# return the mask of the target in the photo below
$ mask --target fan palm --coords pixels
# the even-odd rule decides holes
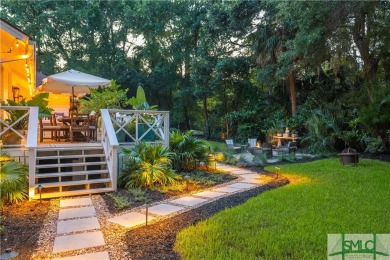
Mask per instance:
[[[171,154],[166,147],[159,145],[150,145],[141,142],[134,147],[134,149],[124,149],[125,158],[127,158],[126,167],[123,172],[119,177],[119,184],[127,188],[150,187],[160,185],[160,186],[172,184],[181,177],[176,174],[171,167],[171,161],[169,157]]]
[[[207,148],[200,139],[196,138],[192,135],[191,131],[188,131],[184,134],[176,130],[171,133],[170,138],[170,146],[172,153],[173,151],[172,157],[173,165],[174,169],[179,170],[189,171],[194,170],[196,161],[207,161]]]
[[[27,197],[27,167],[24,165],[18,162],[10,160],[8,156],[4,155],[0,155],[2,159],[0,165],[0,206],[2,206],[5,202],[16,203],[21,201]]]

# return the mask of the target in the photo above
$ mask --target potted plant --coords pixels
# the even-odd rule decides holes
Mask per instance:
[[[12,100],[7,100],[7,103],[3,102],[0,104],[3,106],[24,106],[28,107],[33,106],[39,107],[39,117],[41,118],[46,117],[50,117],[53,111],[54,110],[48,107],[48,100],[47,100],[49,93],[40,93],[30,99],[32,100],[27,101],[23,98],[20,102],[16,102]],[[23,135],[27,130],[29,118],[25,117],[21,120],[18,119],[22,118],[27,112],[27,110],[17,110],[5,109],[6,113],[7,113],[8,117],[5,121],[9,126],[17,122],[12,128],[16,130]],[[9,145],[20,144],[21,138],[20,136],[11,130],[8,130],[3,136],[3,144]]]

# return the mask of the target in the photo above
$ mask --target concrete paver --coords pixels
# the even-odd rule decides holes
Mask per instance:
[[[241,169],[237,169],[230,172],[237,175],[245,174],[249,174],[253,173],[253,172],[246,170]]]
[[[60,207],[68,207],[81,206],[92,205],[92,201],[91,198],[78,198],[76,199],[64,199],[66,200],[61,199],[60,202]]]
[[[79,231],[85,231],[89,230],[98,229],[100,228],[98,220],[95,216],[91,218],[78,219],[70,220],[63,220],[58,222],[57,225],[57,234],[62,234],[74,232]]]
[[[102,252],[92,253],[80,255],[72,256],[69,257],[55,258],[52,260],[89,260],[110,260],[108,251],[104,251]]]
[[[246,183],[236,182],[238,183],[235,183],[224,187],[236,188],[243,189],[245,189],[254,187],[257,185]]]
[[[108,221],[113,223],[121,225],[127,227],[131,227],[143,224],[145,224],[146,220],[146,215],[139,213],[135,212],[131,212],[126,214],[115,217],[108,219]],[[149,216],[148,216],[148,222],[156,218]]]
[[[68,199],[60,200],[59,220],[57,224],[57,234],[63,234],[56,237],[54,242],[53,253],[69,251],[100,246],[105,245],[103,233],[100,231],[90,231],[92,230],[101,229],[95,211],[91,198],[86,198]],[[230,193],[239,192],[245,189],[256,187],[261,183],[260,175],[248,170],[231,166],[217,164],[217,168],[227,171],[242,178],[242,181],[210,190],[168,201],[164,203],[157,204],[149,208],[149,213],[164,216],[172,214],[181,211],[190,210],[185,207],[190,207],[211,201],[211,199],[220,197]],[[134,211],[108,219],[108,221],[128,228],[140,225],[145,224],[147,215]],[[100,259],[105,260],[109,259],[109,253],[106,251],[54,259],[62,260]],[[72,232],[84,232],[79,234],[67,235],[63,235]],[[149,215],[148,222],[157,219]]]
[[[193,196],[197,196],[209,198],[214,198],[225,195],[224,193],[213,191],[202,191],[204,192],[195,193],[197,194],[192,194]]]
[[[259,184],[262,182],[261,177],[261,175],[257,174],[247,174],[239,176],[241,177],[245,180],[240,181],[243,182]]]
[[[53,253],[55,253],[74,250],[87,248],[100,246],[105,245],[103,234],[101,231],[94,231],[96,232],[91,232],[78,234],[61,236],[57,236],[54,241]]]
[[[92,206],[90,207],[72,208],[70,208],[60,209],[59,214],[59,220],[72,218],[84,217],[95,216],[96,214],[95,208]]]
[[[159,215],[169,215],[169,214],[185,209],[182,207],[176,206],[168,204],[162,203],[163,204],[159,204],[151,207],[147,210],[151,213]]]
[[[205,199],[197,198],[189,196],[184,196],[186,197],[181,197],[181,198],[170,201],[171,202],[177,204],[188,206],[192,206],[208,201]]]
[[[241,188],[228,187],[226,186],[224,187],[222,187],[214,189],[211,191],[223,192],[227,193],[231,193],[236,192],[242,190]]]

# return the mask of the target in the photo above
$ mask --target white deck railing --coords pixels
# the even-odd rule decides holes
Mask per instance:
[[[2,141],[2,145],[5,148],[11,148],[10,151],[17,154],[19,150],[23,156],[23,160],[18,160],[26,164],[28,161],[29,173],[29,198],[33,197],[35,193],[35,179],[36,153],[38,134],[38,121],[39,107],[11,106],[0,106],[1,113],[0,122],[0,138]],[[12,118],[16,121],[8,123],[9,112],[17,112],[18,111],[26,111],[18,113],[18,118]],[[17,129],[18,125],[24,125],[23,121],[27,121],[27,129]]]
[[[112,183],[113,190],[117,190],[118,163],[117,165],[118,148],[119,144],[115,134],[115,131],[110,118],[110,115],[107,109],[101,109],[101,124],[102,132],[101,139],[103,147],[107,162],[108,169]]]
[[[132,110],[127,110],[109,109],[108,111],[115,130],[115,133],[119,144],[124,145],[132,146],[142,141],[149,143],[160,144],[169,147],[169,112],[167,111]]]

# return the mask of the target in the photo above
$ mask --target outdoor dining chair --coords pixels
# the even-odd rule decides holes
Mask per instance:
[[[252,153],[255,152],[255,151],[260,149],[261,148],[257,146],[257,138],[248,138],[248,151]]]
[[[90,116],[89,121],[89,135],[91,140],[93,141],[97,141],[97,134],[98,124],[98,120],[97,116]]]
[[[233,139],[226,139],[225,141],[227,145],[227,149],[234,152],[239,152],[237,153],[241,152],[241,146],[235,145],[233,141]]]
[[[52,115],[50,118],[50,125],[47,125],[43,123],[43,119],[41,118],[39,118],[39,124],[40,138],[40,142],[43,142],[44,139],[49,139],[57,141],[60,141],[61,136],[61,132],[63,132],[65,136],[66,134],[66,132],[69,131],[69,127],[65,126],[57,125],[55,115]],[[49,138],[45,137],[45,132],[50,132],[50,136]]]
[[[71,114],[70,121],[70,141],[73,142],[74,140],[83,141],[81,140],[86,140],[86,142],[89,142],[90,138],[90,121],[89,114],[82,114],[76,113],[78,114]]]
[[[281,146],[276,149],[277,152],[279,153],[288,154],[293,153],[295,154],[297,150],[297,142],[293,142],[289,141],[287,145],[288,146]]]
[[[267,158],[272,158],[272,144],[267,142],[265,142],[264,144],[263,142],[261,149],[262,153],[264,153],[265,154]]]

